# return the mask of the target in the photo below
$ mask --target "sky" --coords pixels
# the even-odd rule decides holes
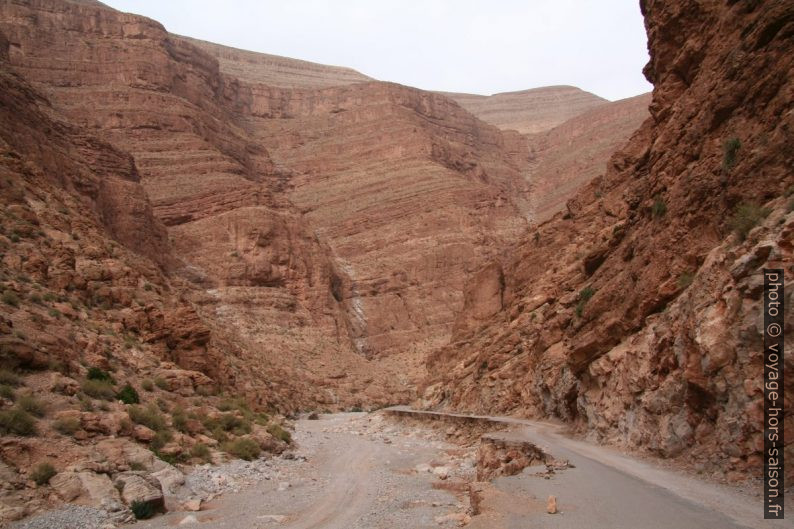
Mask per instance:
[[[646,37],[638,0],[223,0],[102,0],[118,10],[145,15],[162,23],[171,32],[239,48],[327,64],[351,67],[371,77],[424,89],[488,94],[561,84],[573,85],[614,101],[652,90],[640,71],[648,60]]]

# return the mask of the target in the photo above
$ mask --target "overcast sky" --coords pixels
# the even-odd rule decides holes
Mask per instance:
[[[239,0],[104,0],[108,5],[121,10],[145,15],[162,23],[171,32],[231,46],[327,64],[351,67],[372,77],[425,89],[487,94],[559,84],[574,85],[612,100],[636,95],[652,89],[640,72],[648,59],[644,27],[637,0]]]

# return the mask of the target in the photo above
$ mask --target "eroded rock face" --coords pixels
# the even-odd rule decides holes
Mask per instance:
[[[709,4],[643,1],[651,58],[645,74],[655,84],[649,120],[611,160],[607,172],[567,202],[566,210],[537,228],[501,266],[505,280],[503,308],[485,323],[467,316],[483,299],[479,282],[472,284],[451,345],[431,356],[424,405],[476,411],[497,411],[563,418],[591,437],[695,461],[699,468],[733,480],[760,472],[762,344],[760,324],[760,268],[784,268],[787,281],[792,280],[792,215],[786,192],[794,183],[790,160],[792,72],[792,5],[786,2]],[[757,228],[739,235],[732,222],[743,203],[760,213]],[[785,418],[786,430],[792,430],[791,414]],[[783,393],[794,395],[790,382]]]
[[[550,86],[515,92],[500,93],[489,96],[469,94],[450,93],[446,94],[470,112],[481,119],[502,129],[514,130],[526,134],[538,133],[549,130],[586,111],[607,104],[607,100],[572,86]]]
[[[168,227],[175,261],[168,268],[192,286],[186,298],[199,313],[167,318],[160,336],[170,345],[162,355],[184,368],[198,370],[275,406],[288,401],[340,406],[405,400],[423,369],[423,355],[448,341],[466,277],[525,229],[529,187],[523,172],[530,156],[522,136],[487,125],[444,96],[387,83],[372,82],[356,72],[234,50],[170,35],[156,22],[95,5],[52,0],[31,4],[6,3],[0,9],[0,30],[10,38],[9,59],[15,70],[30,80],[66,118],[128,152],[158,219]],[[283,380],[307,380],[309,389],[292,393]],[[272,385],[266,392],[256,390],[263,380]],[[382,359],[375,370],[367,359]]]
[[[596,106],[546,131],[527,136],[532,159],[527,177],[531,185],[530,200],[530,210],[532,221],[539,224],[549,219],[556,213],[565,209],[566,202],[583,186],[604,173],[608,160],[650,116],[648,109],[651,99],[650,93]]]

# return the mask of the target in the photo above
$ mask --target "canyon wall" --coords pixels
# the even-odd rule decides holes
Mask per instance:
[[[525,230],[529,187],[522,172],[530,155],[521,136],[484,123],[444,96],[389,83],[375,82],[351,70],[251,53],[171,35],[157,21],[112,10],[95,2],[41,1],[0,3],[0,31],[8,37],[10,66],[48,99],[64,118],[130,155],[156,219],[167,227],[170,251],[160,250],[166,273],[185,282],[184,297],[214,341],[228,352],[210,362],[221,381],[264,403],[283,405],[291,380],[306,382],[294,395],[294,407],[370,405],[406,399],[424,372],[424,354],[448,341],[456,312],[462,308],[465,277]]]
[[[457,321],[452,343],[430,357],[423,406],[562,418],[587,437],[693,461],[701,471],[736,480],[761,471],[763,372],[761,307],[762,267],[783,268],[789,284],[793,278],[794,220],[792,156],[792,122],[794,6],[784,1],[697,2],[671,3],[647,0],[640,3],[646,21],[651,59],[644,72],[654,85],[649,118],[609,163],[606,173],[585,186],[557,215],[534,230],[513,252],[483,269],[467,289],[465,307]],[[788,440],[794,432],[790,410],[784,422]],[[784,393],[789,411],[793,382],[788,381]],[[786,337],[792,334],[791,310],[786,315]],[[789,370],[793,364],[790,347],[784,358]]]
[[[536,133],[548,130],[586,111],[608,103],[605,99],[572,86],[550,86],[521,91],[500,93],[488,96],[458,93],[444,93],[467,110],[481,119],[502,129],[515,130],[524,134]]]
[[[648,107],[651,101],[650,93],[600,105],[573,117],[549,130],[530,135],[527,139],[531,156],[527,178],[530,184],[530,210],[533,223],[541,223],[565,208],[566,202],[584,185],[603,173],[612,154],[621,147],[649,116]]]

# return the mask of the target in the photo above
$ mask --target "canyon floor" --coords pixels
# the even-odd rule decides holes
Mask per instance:
[[[476,446],[450,442],[444,428],[433,428],[418,421],[404,423],[383,412],[324,414],[317,420],[302,419],[296,423],[296,450],[287,456],[248,464],[258,469],[257,477],[202,506],[199,512],[175,512],[130,526],[139,529],[179,527],[236,528],[343,529],[467,527],[485,529],[537,527],[560,528],[695,528],[786,527],[784,521],[764,521],[760,515],[760,491],[708,482],[662,467],[658,461],[641,460],[608,448],[563,436],[557,424],[493,416],[494,424],[505,423],[509,428],[492,436],[529,441],[560,460],[567,460],[570,467],[549,474],[532,465],[516,475],[498,477],[490,483],[479,483],[478,515],[472,517],[467,485],[476,479]],[[51,514],[31,519],[20,528],[67,527],[55,524]],[[557,498],[557,514],[547,514],[547,499],[551,494]],[[432,418],[432,412],[416,412],[417,417]]]

